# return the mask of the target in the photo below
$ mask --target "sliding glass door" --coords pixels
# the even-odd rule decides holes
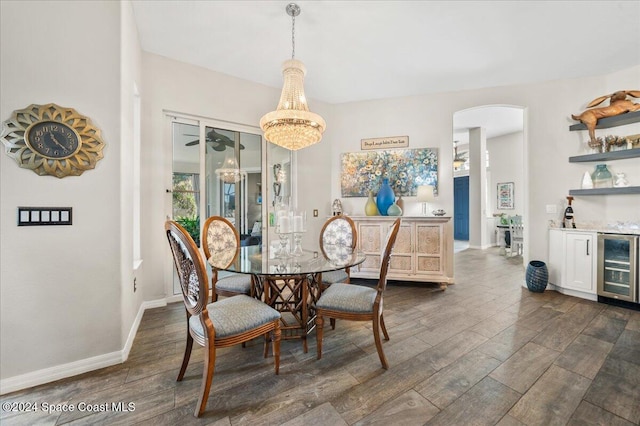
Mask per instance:
[[[279,200],[288,199],[291,192],[291,153],[287,150],[268,143],[264,143],[259,128],[186,117],[170,116],[172,155],[172,166],[171,211],[166,214],[184,226],[199,246],[202,225],[207,218],[214,215],[223,216],[233,223],[241,238],[241,245],[251,245],[268,244],[269,231],[268,222],[269,214]],[[176,276],[170,285],[174,294],[181,294]],[[274,173],[276,169],[281,173]]]
[[[242,244],[259,244],[261,239],[262,221],[262,140],[261,135],[216,127],[205,126],[207,141],[205,152],[206,216],[219,215],[224,217],[234,224],[240,235]],[[233,168],[239,169],[236,173],[230,172]]]

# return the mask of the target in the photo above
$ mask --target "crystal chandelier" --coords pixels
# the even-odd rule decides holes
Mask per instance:
[[[295,17],[299,15],[301,10],[297,4],[293,3],[286,6],[286,13],[292,17],[292,59],[284,62],[282,67],[284,82],[280,100],[276,110],[265,114],[260,121],[260,126],[264,133],[266,139],[270,142],[291,150],[296,150],[304,148],[319,142],[326,127],[324,119],[318,115],[309,111],[304,91],[303,83],[306,69],[303,63],[295,59]]]

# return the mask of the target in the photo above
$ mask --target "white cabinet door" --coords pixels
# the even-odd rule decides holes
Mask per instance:
[[[595,259],[594,248],[595,234],[583,232],[566,232],[566,239],[565,243],[566,251],[566,262],[565,266],[566,276],[566,280],[564,287],[589,293],[595,294],[595,285],[594,280],[595,276],[593,272]]]

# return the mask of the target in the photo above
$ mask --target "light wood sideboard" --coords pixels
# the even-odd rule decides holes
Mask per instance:
[[[402,221],[390,262],[387,278],[391,280],[438,283],[443,290],[450,284],[454,284],[453,271],[453,233],[451,217],[402,217]],[[358,238],[358,248],[366,254],[366,261],[357,267],[351,269],[351,277],[377,279],[379,275],[381,254],[388,229],[397,218],[386,216],[351,216],[357,226]]]

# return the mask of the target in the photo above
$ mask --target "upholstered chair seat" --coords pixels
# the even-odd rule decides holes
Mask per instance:
[[[377,293],[377,289],[358,285],[353,285],[341,283],[336,283],[326,289],[319,301],[317,302],[316,307],[321,309],[339,311],[359,313],[369,313],[373,312],[373,307]]]
[[[247,274],[234,274],[218,279],[215,284],[215,288],[217,293],[224,293],[222,292],[231,293],[243,294],[247,295],[251,294],[251,275]]]
[[[220,339],[244,333],[280,318],[280,313],[270,307],[264,303],[254,298],[244,295],[239,295],[233,297],[222,299],[216,302],[207,305],[207,310],[215,330],[216,338]],[[194,333],[199,336],[204,337],[204,333],[202,325],[198,317],[192,316],[189,320],[189,326]]]
[[[349,282],[350,278],[348,273],[343,269],[340,270],[332,271],[322,273],[322,280],[323,286],[327,286],[331,285],[335,283],[342,283]]]

